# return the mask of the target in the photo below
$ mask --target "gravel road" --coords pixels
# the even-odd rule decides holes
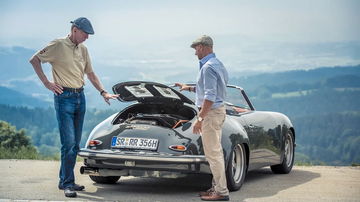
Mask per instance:
[[[177,179],[167,179],[145,178],[123,177],[114,185],[106,185],[96,184],[91,181],[88,176],[80,175],[78,171],[82,163],[77,163],[76,173],[77,183],[85,185],[86,187],[85,191],[78,192],[78,197],[74,199],[70,199],[65,197],[62,191],[57,189],[57,178],[59,165],[59,161],[17,160],[0,160],[0,169],[1,173],[0,182],[0,202],[18,200],[36,200],[59,201],[69,200],[104,201],[134,201],[138,202],[147,201],[201,201],[197,195],[198,191],[206,189],[210,182],[210,178],[205,177],[193,176]],[[284,175],[279,175],[273,174],[269,168],[265,168],[248,173],[243,187],[238,191],[230,193],[231,201],[314,201],[360,201],[360,167],[340,167],[318,166],[305,167],[301,166],[295,166],[290,174]]]

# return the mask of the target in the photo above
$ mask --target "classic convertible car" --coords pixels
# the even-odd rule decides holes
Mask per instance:
[[[203,152],[201,136],[192,133],[192,124],[195,120],[199,111],[191,99],[169,86],[152,82],[132,81],[117,84],[113,88],[114,93],[120,94],[119,100],[123,102],[135,101],[121,111],[109,117],[95,127],[89,136],[85,148],[81,149],[78,155],[84,158],[84,164],[79,171],[83,174],[88,174],[92,180],[98,183],[116,183],[121,176],[162,177],[173,178],[190,174],[211,174],[208,163]],[[225,104],[227,114],[223,128],[222,139],[228,187],[232,191],[237,190],[242,186],[247,171],[269,166],[274,173],[289,173],[293,166],[294,158],[295,136],[294,128],[288,117],[280,113],[260,111],[256,111],[245,92],[241,87],[229,85],[227,90],[228,98]]]

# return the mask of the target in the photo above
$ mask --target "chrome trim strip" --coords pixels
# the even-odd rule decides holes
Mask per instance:
[[[117,153],[107,153],[95,151],[84,150],[80,150],[78,154],[80,157],[84,157],[93,158],[91,157],[100,158],[116,159],[125,160],[133,160],[154,161],[158,161],[172,163],[207,163],[207,161],[204,155],[193,155],[171,156],[157,156],[144,154],[138,155],[133,155]]]

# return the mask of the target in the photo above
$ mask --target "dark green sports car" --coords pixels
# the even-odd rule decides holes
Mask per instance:
[[[81,149],[78,155],[84,158],[84,164],[81,168],[80,173],[89,175],[92,180],[98,183],[116,183],[121,176],[164,177],[172,178],[190,174],[211,174],[208,163],[203,152],[201,136],[192,133],[192,124],[197,118],[198,109],[188,95],[183,94],[169,86],[153,82],[133,81],[116,84],[113,88],[114,93],[120,94],[119,100],[123,102],[133,102],[128,107],[109,117],[95,127],[89,136],[85,148]],[[236,86],[228,85],[228,98],[225,104],[227,114],[222,133],[222,144],[224,152],[228,189],[237,191],[243,184],[247,171],[264,167],[269,165],[274,173],[289,173],[293,167],[295,142],[295,132],[292,124],[288,117],[283,114],[275,112],[256,111],[245,92],[242,88]]]

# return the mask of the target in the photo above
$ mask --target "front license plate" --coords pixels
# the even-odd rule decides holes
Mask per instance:
[[[114,148],[134,149],[154,150],[156,150],[158,146],[158,139],[141,138],[125,137],[118,137],[114,136],[112,139],[111,146]]]

